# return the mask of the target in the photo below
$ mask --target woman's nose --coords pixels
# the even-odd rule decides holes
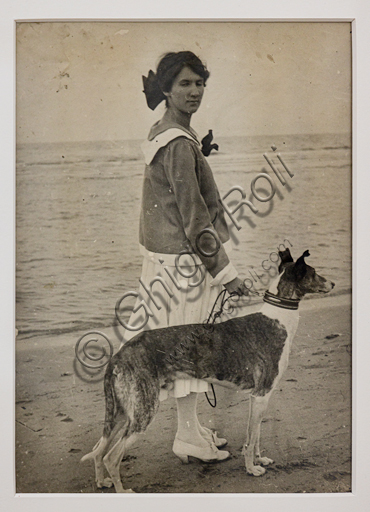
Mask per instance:
[[[200,95],[200,92],[196,84],[195,84],[191,87],[190,94],[192,97],[196,97]]]

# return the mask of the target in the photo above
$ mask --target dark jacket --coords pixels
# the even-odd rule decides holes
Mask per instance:
[[[160,126],[154,125],[147,141],[142,146],[146,159],[141,210],[139,242],[148,250],[156,253],[177,254],[186,249],[197,254],[214,279],[222,270],[222,283],[230,282],[238,274],[232,266],[222,244],[230,238],[218,189],[208,163],[200,150],[200,146],[195,134],[176,124]],[[197,242],[197,236],[205,229],[211,229],[213,234],[204,234]],[[202,251],[209,254],[215,252],[218,241],[220,248],[214,256],[203,256]]]

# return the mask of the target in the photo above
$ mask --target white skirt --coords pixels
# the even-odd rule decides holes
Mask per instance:
[[[139,308],[136,312],[132,312],[128,325],[132,327],[145,325],[136,330],[125,330],[123,340],[127,341],[142,331],[156,329],[170,326],[197,323],[204,323],[208,319],[218,295],[224,289],[222,285],[211,286],[212,277],[196,255],[183,255],[176,261],[177,255],[153,253],[140,246],[140,251],[144,257],[138,298],[134,309]],[[159,400],[165,400],[169,395],[177,398],[186,396],[192,392],[209,392],[209,384],[203,380],[189,377],[188,379],[175,379],[173,389],[161,389]],[[143,299],[154,316],[150,316],[144,312],[144,308],[139,306]],[[163,282],[155,281],[150,285],[154,278],[161,278]],[[145,288],[151,293],[151,298]],[[168,288],[164,288],[163,281]],[[172,298],[168,292],[172,293]]]

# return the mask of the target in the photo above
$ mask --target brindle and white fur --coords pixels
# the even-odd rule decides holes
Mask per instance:
[[[90,453],[84,456],[81,460],[93,459],[95,463],[96,481],[99,488],[114,485],[116,492],[134,492],[123,488],[120,476],[120,463],[128,447],[134,440],[137,434],[144,432],[158,410],[160,387],[170,387],[176,377],[192,376],[211,382],[251,391],[249,424],[244,452],[247,473],[256,476],[264,475],[265,470],[262,466],[272,464],[272,460],[260,455],[260,426],[271,395],[287,366],[291,344],[298,326],[299,317],[298,310],[292,310],[265,303],[259,312],[214,325],[212,329],[202,324],[176,326],[142,332],[129,341],[113,356],[107,367],[104,383],[106,409],[103,435]],[[278,277],[268,291],[280,298],[300,300],[306,293],[327,293],[334,287],[333,283],[316,274],[315,270],[304,262],[304,258],[310,254],[306,251],[294,264],[290,251],[286,250],[279,253],[281,260]],[[104,465],[110,477],[104,478]],[[182,342],[182,351],[178,350]]]

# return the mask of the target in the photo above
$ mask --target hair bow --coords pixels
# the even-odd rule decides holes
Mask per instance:
[[[151,69],[148,74],[148,77],[142,76],[144,90],[143,91],[146,97],[147,104],[150,109],[154,110],[157,106],[160,103],[166,98],[159,84],[158,79],[155,73]]]

